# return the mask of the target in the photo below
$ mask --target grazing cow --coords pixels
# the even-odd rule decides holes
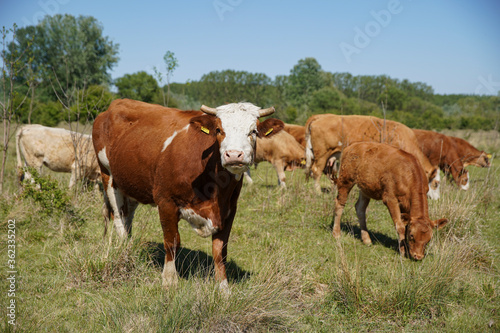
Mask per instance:
[[[439,188],[440,176],[437,167],[433,166],[419,148],[418,142],[412,130],[401,123],[370,116],[360,116],[356,115],[342,116],[331,114],[323,114],[310,117],[306,124],[306,175],[312,174],[317,192],[321,191],[319,180],[325,168],[333,167],[336,161],[340,160],[340,156],[343,149],[352,143],[365,141],[386,143],[402,149],[414,155],[423,167],[429,181],[429,197],[433,199],[439,199]]]
[[[425,247],[431,239],[434,228],[441,228],[448,222],[447,218],[431,221],[428,215],[428,204],[426,195],[428,188],[426,175],[415,156],[400,149],[386,144],[371,142],[358,142],[350,145],[343,151],[338,179],[334,176],[334,180],[338,188],[338,195],[336,199],[333,235],[336,239],[340,237],[340,219],[350,191],[355,184],[359,189],[359,197],[355,205],[356,211],[360,226],[362,239],[365,244],[372,244],[366,226],[366,209],[371,199],[382,200],[387,207],[397,230],[400,252],[403,256],[407,252],[414,260],[421,260],[425,255]]]
[[[443,134],[432,131],[416,129],[412,129],[416,136],[422,151],[428,158],[432,165],[437,166],[447,175],[452,177],[456,184],[463,190],[468,190],[469,186],[469,173],[465,168],[459,155],[459,151],[455,140]]]
[[[284,130],[294,137],[297,142],[305,148],[306,143],[305,136],[305,126],[290,124],[285,124]]]
[[[465,140],[457,137],[449,137],[455,141],[457,145],[458,153],[465,167],[470,165],[478,167],[491,167],[491,161],[492,155],[487,153],[483,151],[480,151],[473,146]]]
[[[257,138],[255,164],[266,161],[272,164],[276,171],[278,176],[278,184],[282,187],[286,188],[286,180],[285,169],[292,170],[295,168],[304,166],[305,160],[305,153],[304,148],[295,140],[296,139],[284,130],[269,138]],[[253,183],[248,170],[244,175],[250,185]]]
[[[85,178],[89,180],[96,181],[100,178],[100,173],[96,156],[93,149],[91,136],[59,128],[52,128],[39,125],[25,125],[16,132],[16,142],[17,164],[19,175],[19,180],[22,181],[24,177],[28,179],[32,177],[27,170],[23,171],[23,167],[32,167],[40,173],[43,165],[56,172],[62,172],[71,173],[69,185],[70,189],[81,178]]]
[[[178,277],[175,264],[175,255],[180,246],[178,223],[181,218],[189,222],[193,229],[202,237],[212,236],[212,250],[215,267],[215,276],[223,289],[227,288],[226,268],[227,244],[237,207],[237,202],[242,184],[242,175],[253,162],[256,137],[277,135],[283,126],[283,122],[272,118],[258,124],[258,118],[272,114],[275,108],[261,109],[250,103],[230,104],[213,108],[202,106],[200,111],[183,111],[127,99],[114,100],[107,110],[96,118],[93,128],[93,140],[102,174],[106,206],[112,215],[116,231],[123,238],[131,234],[134,211],[139,203],[158,206],[166,253],[162,277],[164,287],[177,283]]]

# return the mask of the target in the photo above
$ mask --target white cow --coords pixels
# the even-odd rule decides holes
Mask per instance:
[[[74,186],[78,179],[85,178],[89,180],[96,181],[100,178],[100,171],[93,147],[91,136],[59,128],[52,128],[39,125],[25,125],[16,132],[16,141],[17,163],[20,181],[24,178],[32,178],[27,170],[23,170],[23,167],[34,167],[39,173],[44,165],[53,171],[71,173],[69,187]]]

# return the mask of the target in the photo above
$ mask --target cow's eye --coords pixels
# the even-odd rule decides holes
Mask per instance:
[[[218,128],[216,128],[216,134],[219,135],[221,134],[221,130]]]

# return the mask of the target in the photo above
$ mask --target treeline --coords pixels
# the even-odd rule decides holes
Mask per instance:
[[[53,126],[62,121],[92,121],[97,114],[105,110],[113,99],[126,97],[152,103],[165,104],[165,92],[170,90],[168,106],[184,109],[198,109],[201,104],[216,106],[232,102],[247,101],[263,107],[276,106],[275,116],[289,123],[304,124],[310,115],[322,113],[373,115],[402,122],[413,128],[434,129],[499,129],[500,115],[500,96],[454,95],[438,95],[425,83],[394,79],[384,75],[376,76],[354,76],[348,73],[331,73],[323,70],[315,58],[300,59],[287,75],[281,75],[271,78],[265,74],[231,70],[215,71],[203,75],[200,80],[183,83],[174,83],[161,87],[154,76],[144,71],[125,75],[112,81],[109,72],[118,62],[119,46],[102,34],[103,28],[93,17],[64,15],[46,16],[38,25],[3,32],[4,49],[2,55],[4,66],[1,77],[0,96],[8,96],[8,101],[3,101],[5,115],[6,105],[12,105],[13,120],[22,123],[36,123]],[[13,40],[6,42],[7,36]]]
[[[435,95],[432,87],[424,83],[396,79],[385,76],[354,76],[348,73],[331,73],[324,71],[314,58],[306,58],[298,62],[287,76],[277,76],[274,80],[264,74],[230,70],[209,72],[198,81],[181,84],[172,84],[171,89],[179,101],[187,100],[212,105],[219,105],[234,101],[249,101],[264,107],[273,105],[277,109],[276,116],[286,122],[302,124],[312,115],[322,113],[373,115],[399,121],[413,128],[432,129],[469,129],[498,130],[500,123],[500,96],[452,95]]]

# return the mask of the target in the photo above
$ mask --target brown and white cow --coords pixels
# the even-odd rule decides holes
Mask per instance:
[[[447,218],[431,221],[428,215],[428,204],[426,195],[428,190],[427,178],[424,171],[415,156],[400,149],[386,144],[371,142],[358,142],[350,145],[343,150],[338,178],[333,177],[338,189],[335,207],[335,214],[333,232],[335,238],[340,238],[340,219],[350,191],[355,184],[359,189],[359,197],[355,205],[357,215],[360,225],[362,239],[365,244],[371,244],[371,240],[366,227],[366,209],[371,199],[382,200],[388,209],[397,231],[400,251],[403,256],[407,252],[414,260],[421,260],[425,255],[425,247],[432,237],[434,228],[441,228],[448,222]]]
[[[298,125],[292,124],[286,124],[285,122],[285,125],[284,130],[295,138],[297,142],[305,148],[306,144],[305,135],[305,126]]]
[[[412,129],[418,139],[419,145],[422,151],[428,158],[432,165],[438,166],[447,175],[451,175],[457,186],[464,190],[468,190],[469,186],[469,174],[465,167],[459,154],[459,150],[456,143],[452,138],[440,133],[432,131],[416,129]]]
[[[319,181],[325,167],[332,166],[339,160],[343,149],[353,143],[363,141],[386,143],[402,149],[414,155],[421,164],[427,176],[430,188],[428,194],[431,199],[439,199],[439,188],[440,176],[437,167],[433,166],[419,148],[418,142],[412,130],[403,124],[390,120],[386,120],[371,116],[361,116],[357,115],[343,116],[331,114],[322,114],[310,117],[306,124],[306,175],[312,174],[315,183],[315,187],[318,192],[321,190]]]
[[[302,167],[305,162],[305,153],[304,149],[295,139],[295,138],[284,130],[271,137],[257,138],[255,164],[266,161],[272,164],[276,171],[278,176],[278,184],[282,187],[286,188],[286,179],[285,170],[292,170],[298,167]],[[248,170],[245,174],[245,178],[249,184],[252,184],[253,182],[250,176],[250,171]]]
[[[485,152],[477,149],[467,141],[463,139],[456,137],[449,137],[455,141],[457,145],[458,153],[465,167],[470,165],[478,167],[490,167],[491,163],[492,155]]]
[[[59,128],[52,128],[39,125],[25,125],[16,131],[16,142],[17,164],[20,182],[25,178],[32,178],[27,170],[23,170],[23,167],[32,167],[40,173],[43,165],[56,172],[60,172],[71,173],[69,185],[70,189],[81,177],[93,181],[97,181],[100,177],[100,172],[95,153],[93,149],[91,136]]]
[[[280,120],[270,119],[258,124],[258,118],[274,113],[274,108],[261,109],[250,103],[230,104],[213,108],[202,106],[200,111],[183,111],[127,99],[113,101],[107,110],[96,118],[93,128],[93,140],[102,174],[106,205],[112,212],[115,228],[122,238],[131,234],[134,211],[139,203],[158,206],[166,253],[162,277],[164,286],[175,284],[178,279],[175,263],[175,256],[180,244],[178,226],[179,218],[188,221],[195,231],[202,237],[212,236],[212,251],[215,267],[215,276],[223,289],[227,287],[226,268],[227,244],[237,207],[237,202],[242,184],[242,175],[253,162],[256,138],[266,135],[271,136],[278,133],[284,125]]]

